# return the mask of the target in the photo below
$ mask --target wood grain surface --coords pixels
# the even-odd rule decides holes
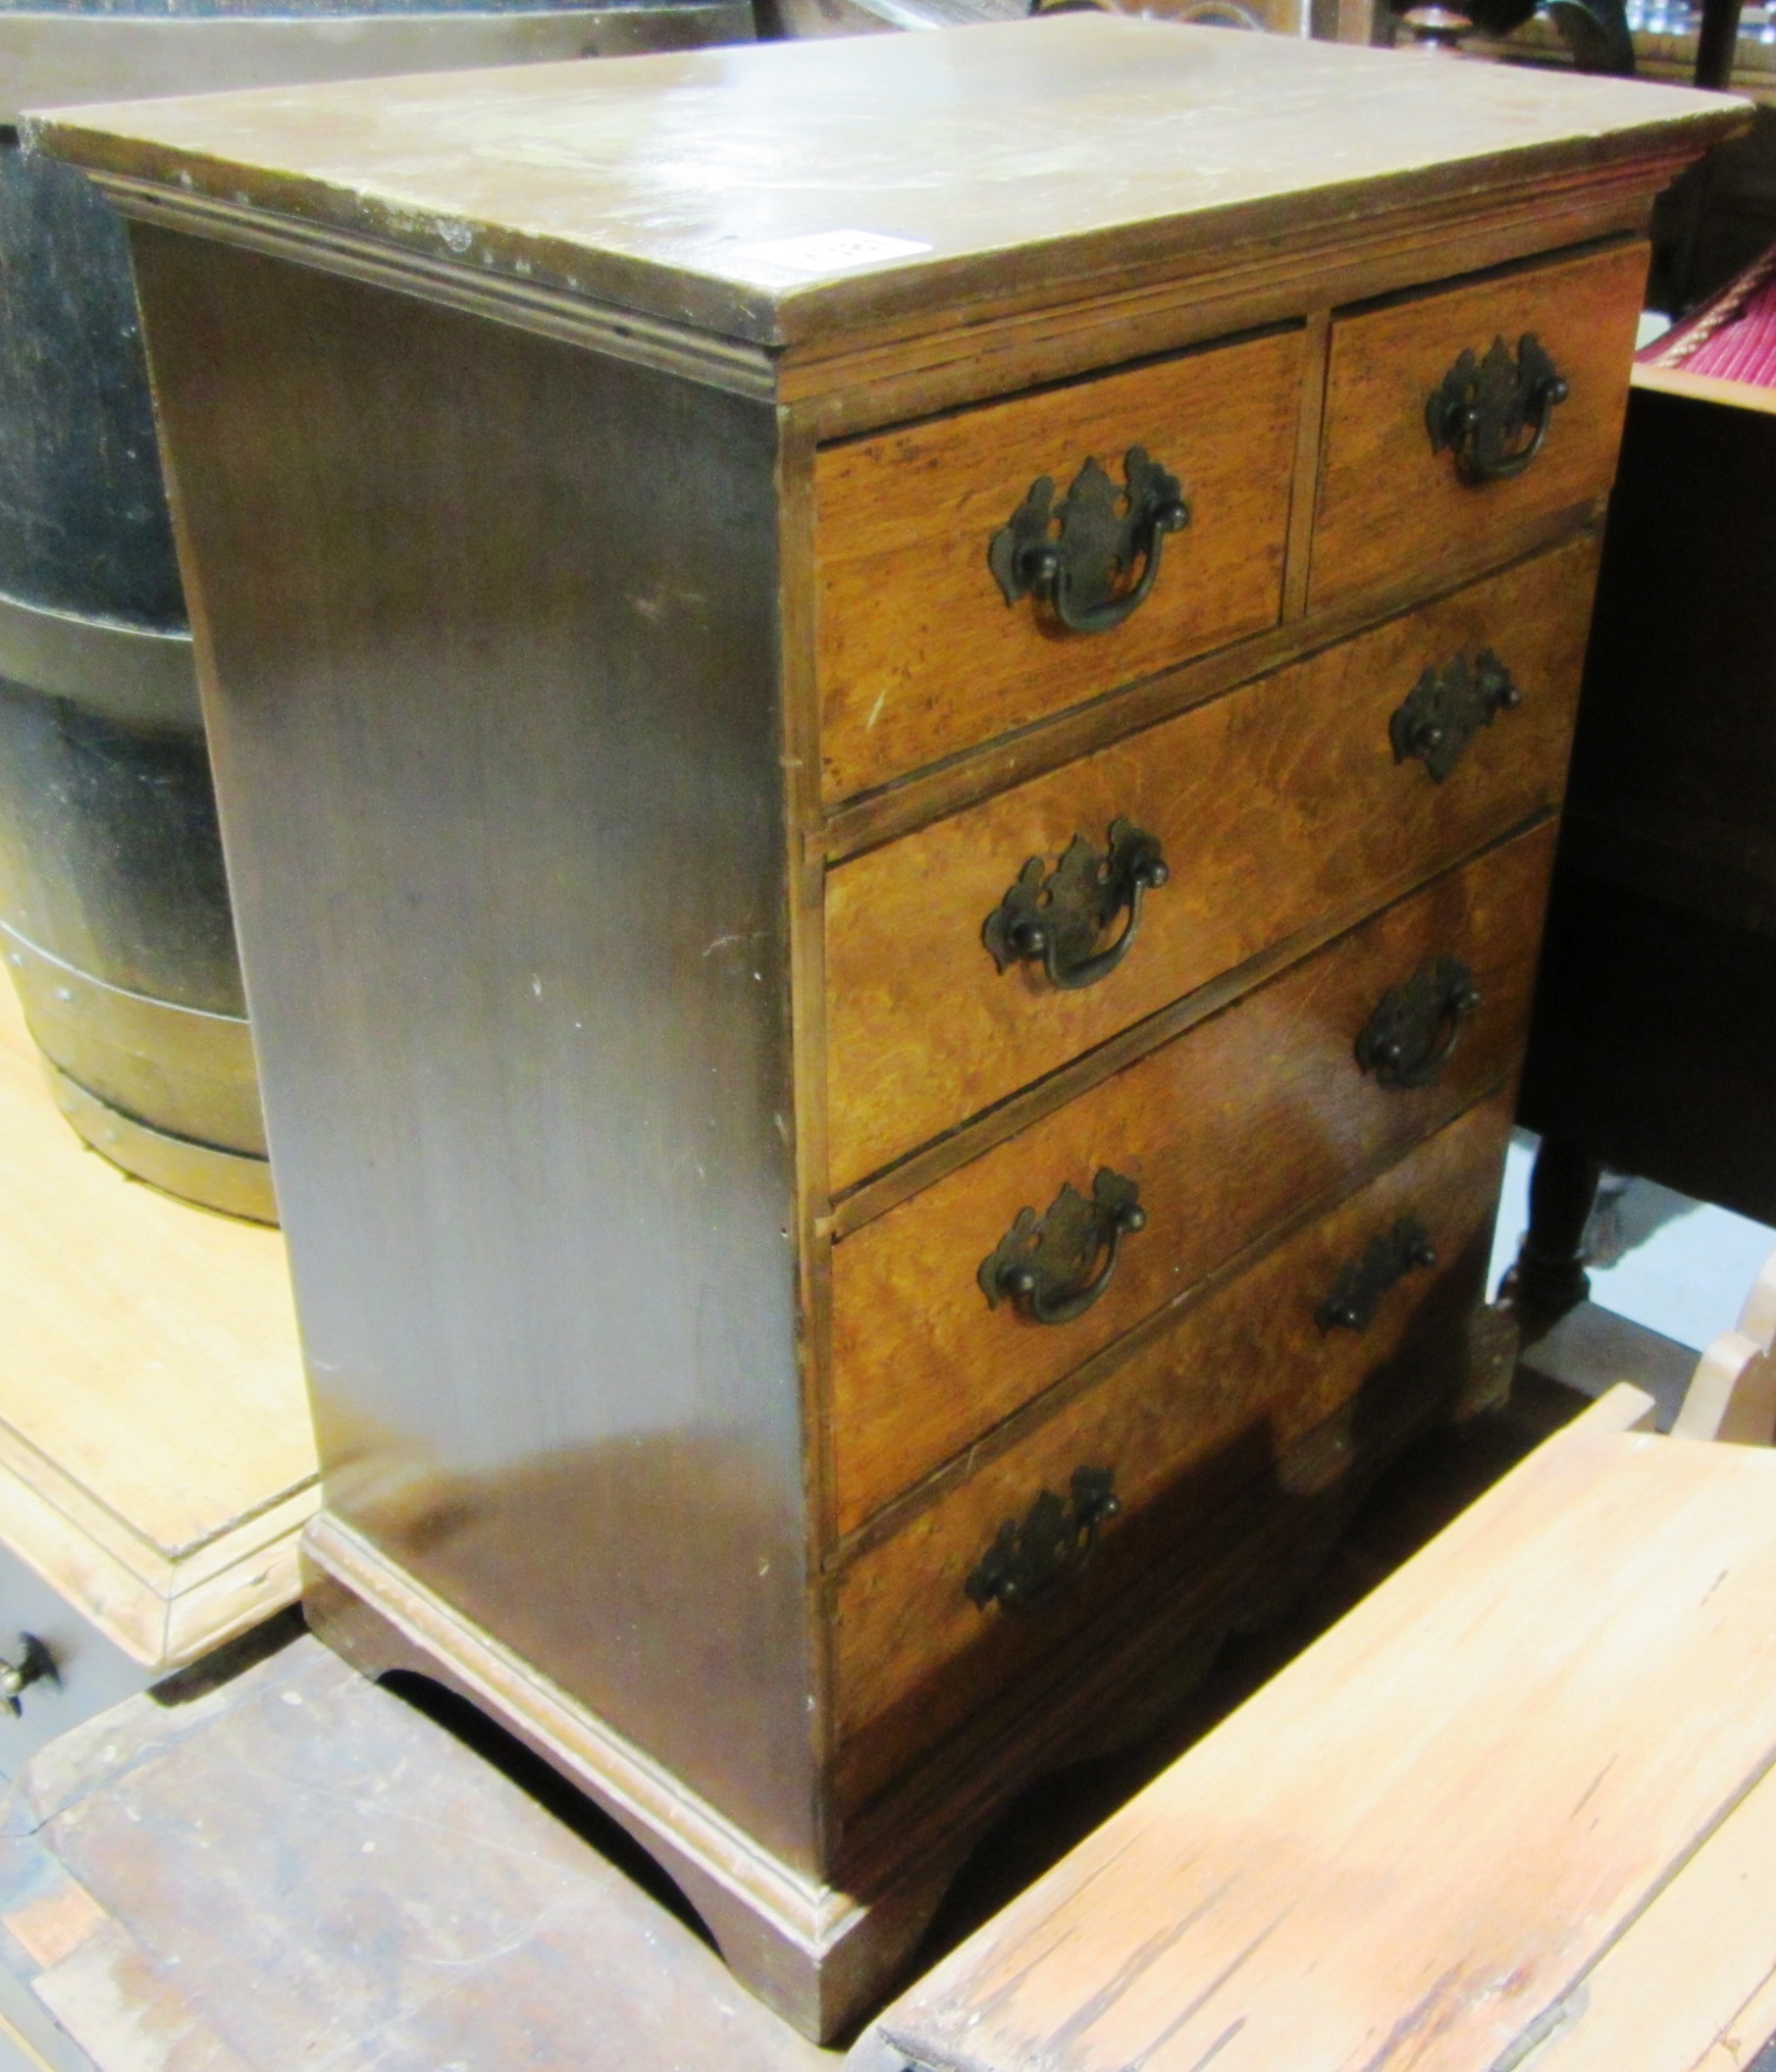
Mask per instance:
[[[1434,558],[1268,649],[1295,463],[1318,455],[1294,401],[1303,327],[1363,299],[1637,226],[1655,186],[1742,117],[1713,97],[1468,67],[1436,79],[1396,56],[1083,17],[935,33],[86,110],[45,129],[130,210],[284,1208],[327,1455],[328,1506],[310,1541],[341,1595],[566,1766],[596,1736],[706,1823],[636,1814],[648,1846],[730,1882],[732,1963],[821,2034],[877,1990],[964,1840],[968,1814],[1084,1745],[1175,1648],[1198,1654],[1232,1616],[1233,1592],[1173,1588],[1199,1544],[1238,1577],[1241,1608],[1274,1598],[1376,1458],[1454,1399],[1496,1178],[1503,1091],[1402,1156],[1347,1211],[1313,1202],[1009,1414],[833,1548],[820,1413],[831,1199],[926,1143],[984,1154],[958,1126],[1027,1088],[1020,1126],[1121,1068],[1228,998],[1552,810],[1593,559],[1583,497],[1487,562],[1494,580],[1452,597]],[[1172,629],[1159,655],[1024,690],[1021,662],[979,692],[982,728],[900,743],[924,773],[850,799],[850,855],[826,874],[827,793],[815,789],[817,440],[975,437],[940,414],[1021,395],[1010,502],[1085,453],[1050,455],[1047,436],[1097,381],[1164,387],[1206,384],[1177,429],[1222,442],[1177,464],[1200,508],[1157,594],[1217,540],[1204,622]],[[1019,870],[1126,814],[1161,836],[1173,874],[1115,978],[1062,998],[990,964],[980,927]],[[1047,1628],[976,1614],[959,1579],[1029,1501],[1071,1444],[1113,1440],[1128,1502],[1080,1596]],[[1391,753],[1387,722],[1426,667],[1490,647],[1525,693],[1443,785]],[[1321,1345],[1312,1311],[1401,1189],[1421,1183],[1448,1241],[1360,1344]],[[987,549],[929,458],[915,449],[832,536],[898,562],[902,509],[934,552]],[[852,1888],[860,1808],[892,1824],[903,1785],[899,1884]],[[1111,1672],[1042,1690],[1057,1641],[1100,1610]],[[967,1737],[1000,1731],[989,1697],[1028,1713],[1007,1770]],[[914,606],[889,584],[877,655],[903,645]],[[944,696],[980,664],[938,642]],[[862,732],[883,687],[870,660],[854,687]],[[762,1888],[801,1895],[786,1939]],[[927,787],[905,818],[857,818]]]
[[[605,1820],[534,1766],[472,1720],[464,1737],[357,1673],[306,1636],[200,1699],[169,1707],[142,1696],[62,1738],[28,1767],[0,1845],[0,1909],[10,1967],[100,2072],[290,2072],[298,2064],[341,2072],[829,2072],[834,2059],[794,2034],[732,1976],[679,1896]]]
[[[1306,1202],[1343,1192],[1365,1170],[1449,1118],[1509,1071],[1525,1040],[1536,965],[1537,933],[1556,834],[1546,822],[1379,916],[1049,1117],[853,1234],[834,1248],[831,1440],[839,1531],[853,1530],[879,1506]],[[1139,1183],[1147,1229],[1125,1240],[1107,1292],[1077,1321],[1047,1327],[1004,1302],[990,1309],[975,1272],[1023,1207],[1045,1212],[1065,1181],[1086,1196],[1103,1166]],[[1420,1089],[1387,1088],[1358,1068],[1353,1042],[1386,990],[1410,977],[1424,959],[1451,954],[1467,961],[1483,1002],[1436,1082]]]
[[[1501,275],[1339,319],[1333,324],[1309,596],[1315,607],[1384,585],[1412,566],[1461,571],[1495,561],[1546,514],[1606,494],[1614,476],[1648,248],[1637,241],[1580,259]],[[1535,333],[1570,385],[1570,397],[1554,408],[1544,447],[1524,473],[1512,480],[1476,484],[1462,480],[1448,451],[1434,452],[1426,421],[1427,400],[1464,349],[1481,359],[1497,336],[1515,353],[1522,335]]]
[[[1230,248],[1342,243],[1390,218],[1556,186],[1602,185],[1626,168],[1645,190],[1746,120],[1739,103],[1676,88],[1474,65],[1428,82],[1390,53],[1085,15],[859,41],[841,38],[625,60],[254,92],[78,110],[43,127],[59,152],[202,198],[354,232],[488,278],[504,275],[736,338],[794,344],[886,323],[929,329],[932,311],[1081,298],[1117,266],[1172,276],[1224,274]],[[873,258],[854,245],[784,251],[781,241],[862,232],[898,242]]]
[[[1615,2072],[1629,2064],[1644,2072],[1693,2072],[1707,2065],[1717,2044],[1776,1980],[1776,1776],[1765,1774],[1589,1974],[1550,2023],[1550,2039],[1536,2060],[1536,2072]],[[1765,2009],[1759,2029],[1741,2029],[1742,2049],[1727,2060],[1736,2068],[1747,2065],[1776,2025],[1776,2009]]]
[[[1301,332],[1180,357],[823,449],[815,459],[818,658],[823,786],[829,800],[866,789],[1277,621],[1302,365]],[[1191,516],[1187,528],[1164,541],[1160,577],[1152,594],[1118,630],[1096,635],[1070,633],[1030,596],[1009,605],[988,564],[988,545],[1042,476],[1062,497],[1089,457],[1121,486],[1125,453],[1137,445],[1178,478]]]
[[[1595,569],[1596,544],[1585,539],[1239,690],[833,870],[827,882],[827,978],[832,1187],[840,1191],[1344,902],[1379,897],[1392,880],[1435,870],[1554,802],[1560,795]],[[1147,897],[1138,942],[1111,976],[1085,990],[1058,992],[1034,964],[1000,971],[980,940],[982,925],[1031,855],[1055,863],[1076,834],[1100,848],[1119,814],[1161,839],[1172,881]],[[1427,668],[1491,647],[1523,691],[1522,705],[1479,732],[1447,781],[1437,785],[1417,760],[1395,763],[1387,721]]]
[[[1217,2072],[1465,2072],[1525,2061],[1540,2036],[1553,2035],[1541,2063],[1688,2072],[1710,2041],[1691,2019],[1707,1992],[1725,2019],[1767,1972],[1768,1775],[1776,1747],[1776,1459],[1769,1451],[1598,1429],[1604,1406],[1541,1449],[881,2020],[880,2029],[923,2067],[1008,2072],[1039,2062],[1057,2072],[1184,2072],[1212,2061]],[[1629,1993],[1628,2021],[1601,2025],[1615,2054],[1586,2051],[1585,1999]],[[1642,1982],[1619,1971],[1639,1939]],[[1667,1985],[1657,2006],[1636,1988]]]
[[[737,396],[318,272],[137,227],[135,262],[194,587],[200,675],[287,1249],[310,1366],[330,1510],[361,1528],[793,1861],[813,1853],[793,1166],[784,796],[776,723],[775,417]],[[731,1699],[720,1713],[692,1699],[719,1684]]]
[[[1323,1441],[1309,1476],[1332,1479],[1392,1393],[1421,1390],[1429,1403],[1455,1381],[1450,1350],[1481,1289],[1509,1120],[1509,1100],[1491,1098],[1330,1213],[1310,1222],[1158,1332],[1144,1335],[1111,1373],[847,1567],[836,1588],[837,1791],[853,1805],[1082,1623],[1168,1549],[1214,1532],[1215,1512],[1237,1490],[1283,1476],[1289,1452],[1343,1411],[1351,1427]],[[1111,1468],[1123,1508],[1077,1586],[1041,1610],[1019,1616],[974,1605],[964,1586],[1004,1524],[1021,1521],[1042,1488],[1064,1495],[1079,1466]],[[1341,1266],[1407,1213],[1422,1217],[1440,1255],[1436,1270],[1411,1273],[1384,1299],[1368,1330],[1323,1330],[1314,1316]]]
[[[6,1313],[0,1335],[0,1534],[90,1621],[139,1662],[172,1670],[295,1595],[294,1537],[317,1500],[317,1464],[283,1243],[277,1231],[207,1213],[136,1183],[84,1147],[57,1113],[10,986],[0,976],[0,1282]]]

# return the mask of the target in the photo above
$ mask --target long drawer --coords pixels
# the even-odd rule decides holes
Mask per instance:
[[[1605,495],[1613,480],[1648,247],[1638,243],[1351,313],[1333,323],[1308,595],[1316,608],[1406,580],[1419,571],[1455,574],[1499,563],[1541,523]]]
[[[1597,551],[1586,537],[833,869],[826,887],[830,1180],[837,1193],[1321,917],[1377,904],[1555,803],[1561,793]],[[1018,929],[1032,918],[1049,924],[1051,952],[1019,955]],[[1153,887],[1156,856],[1169,876]]]
[[[831,800],[859,792],[1276,622],[1279,615],[1301,378],[1302,335],[1298,328],[969,410],[822,450],[816,459],[817,655],[824,791]],[[1092,570],[1108,552],[1128,557],[1109,588],[1124,595],[1146,560],[1141,512],[1175,494],[1188,515],[1180,531],[1162,533],[1152,589],[1119,625],[1092,630]],[[1073,627],[1017,572],[1024,551],[1045,542],[1062,544],[1079,577],[1064,599]],[[1173,483],[1128,472],[1136,450]]]
[[[1336,1471],[1338,1422],[1394,1419],[1417,1398],[1427,1412],[1458,1379],[1451,1355],[1483,1284],[1512,1104],[1503,1094],[1469,1112],[1330,1214],[1309,1223],[1140,1345],[1109,1375],[856,1559],[836,1588],[836,1695],[841,1797],[855,1807],[1086,1621],[1157,1560],[1190,1545],[1213,1550],[1215,1516],[1240,1491],[1290,1486],[1291,1457],[1310,1447],[1317,1477]],[[1107,1494],[1121,1507],[1102,1517]]]
[[[1555,828],[1546,821],[1395,906],[1019,1135],[870,1222],[834,1248],[831,1454],[841,1534],[1307,1202],[1337,1197],[1375,1166],[1455,1115],[1510,1070],[1525,1039]],[[1030,1264],[1038,1285],[1023,1297],[1008,1291],[1008,1275]],[[1115,1205],[1125,1198],[1145,1220],[1135,1231],[1119,1228]]]

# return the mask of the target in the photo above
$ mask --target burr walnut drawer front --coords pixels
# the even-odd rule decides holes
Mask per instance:
[[[1559,515],[1605,496],[1613,480],[1646,264],[1646,247],[1637,242],[1354,313],[1333,322],[1308,596],[1314,608],[1409,581],[1419,572],[1455,575],[1498,562]]]
[[[839,1192],[1169,1004],[1328,915],[1350,918],[1555,803],[1561,790],[1594,573],[1595,542],[1588,537],[1240,689],[830,871],[826,894],[831,1185]]]
[[[1555,827],[1545,820],[1387,909],[1046,1118],[878,1217],[836,1245],[833,1256],[832,1454],[839,1532],[845,1532],[1308,1202],[1332,1198],[1496,1085],[1513,1069],[1525,1037]]]
[[[825,796],[833,800],[862,791],[1278,621],[1301,379],[1302,334],[1295,329],[999,402],[823,449],[815,459],[817,659]]]
[[[1336,1476],[1343,1432],[1352,1422],[1368,1436],[1460,1388],[1464,1319],[1482,1291],[1512,1104],[1497,1095],[1450,1124],[1397,1165],[1136,1343],[1111,1373],[850,1563],[836,1584],[836,1665],[841,1794],[855,1807],[1029,1666],[1097,1616],[1144,1570],[1187,1552],[1194,1577],[1216,1558],[1216,1519],[1243,1493],[1314,1486]]]

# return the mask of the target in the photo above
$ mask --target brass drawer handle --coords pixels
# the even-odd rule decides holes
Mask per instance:
[[[1065,1324],[1084,1315],[1111,1284],[1123,1236],[1143,1230],[1148,1217],[1138,1204],[1138,1184],[1105,1167],[1097,1172],[1089,1202],[1068,1181],[1043,1216],[1025,1207],[977,1271],[977,1280],[992,1308],[1010,1300],[1022,1315],[1041,1324]]]
[[[1052,1600],[1083,1571],[1095,1548],[1099,1527],[1119,1514],[1122,1505],[1114,1493],[1114,1470],[1081,1466],[1072,1473],[1069,1501],[1043,1488],[1020,1525],[1007,1521],[965,1584],[966,1596],[983,1611],[996,1600],[1006,1612],[1022,1613],[1037,1610]]]
[[[1469,967],[1457,957],[1426,958],[1406,982],[1388,988],[1355,1041],[1356,1062],[1364,1072],[1373,1073],[1383,1087],[1413,1090],[1433,1084],[1457,1048],[1463,1027],[1483,1002]]]
[[[1341,1266],[1328,1294],[1314,1314],[1322,1332],[1341,1327],[1361,1332],[1373,1320],[1383,1298],[1410,1269],[1435,1268],[1438,1258],[1425,1226],[1415,1216],[1401,1217],[1388,1232],[1372,1239],[1359,1259]]]
[[[1015,962],[1040,960],[1050,982],[1061,990],[1079,990],[1101,981],[1117,968],[1136,938],[1145,892],[1163,887],[1170,878],[1158,839],[1120,816],[1108,829],[1109,851],[1101,855],[1077,833],[1051,874],[1041,856],[1031,856],[983,925],[982,940],[1002,973]],[[1127,919],[1119,937],[1107,947],[1098,947],[1103,933],[1123,910]]]
[[[988,549],[988,562],[1009,606],[1031,594],[1071,631],[1089,634],[1117,629],[1146,600],[1158,577],[1164,537],[1188,525],[1190,513],[1176,478],[1136,445],[1123,457],[1124,485],[1121,491],[1094,457],[1087,459],[1060,503],[1054,504],[1055,478],[1044,476],[1033,484],[1007,526],[994,535]],[[1142,564],[1138,579],[1129,584],[1137,560]]]
[[[1472,350],[1464,350],[1430,396],[1425,413],[1434,452],[1452,451],[1460,478],[1475,484],[1512,479],[1524,473],[1542,448],[1555,407],[1567,399],[1571,388],[1534,334],[1522,336],[1514,357],[1499,336],[1479,361]]]
[[[1435,782],[1441,783],[1455,767],[1473,735],[1499,713],[1518,709],[1522,696],[1508,669],[1489,648],[1483,649],[1472,664],[1463,653],[1440,666],[1428,666],[1405,699],[1389,717],[1389,738],[1396,766],[1412,757],[1421,760]]]

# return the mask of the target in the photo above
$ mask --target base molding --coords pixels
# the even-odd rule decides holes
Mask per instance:
[[[974,1838],[973,1831],[865,1896],[828,1886],[781,1862],[648,1756],[535,1672],[338,1519],[323,1511],[310,1523],[302,1541],[304,1610],[312,1632],[372,1680],[402,1669],[432,1678],[492,1716],[581,1789],[637,1840],[679,1885],[741,1982],[801,2033],[823,2042],[878,2001],[906,1961]]]
[[[1229,1634],[1260,1629],[1284,1616],[1316,1576],[1378,1473],[1419,1429],[1488,1408],[1508,1386],[1517,1336],[1508,1315],[1482,1309],[1458,1357],[1398,1398],[1359,1438],[1341,1414],[1282,1463],[1278,1486],[1229,1505],[1206,1540],[1156,1566],[1117,1608],[1024,1678],[875,1800],[836,1820],[828,1839],[831,1883],[783,1861],[640,1749],[325,1510],[302,1538],[304,1611],[318,1637],[372,1680],[401,1670],[430,1677],[497,1721],[615,1820],[682,1889],[739,1981],[804,2035],[824,2043],[873,2009],[897,1983],[955,1875],[985,1832],[1019,1794],[1056,1768],[1144,1740],[1186,1703]]]

